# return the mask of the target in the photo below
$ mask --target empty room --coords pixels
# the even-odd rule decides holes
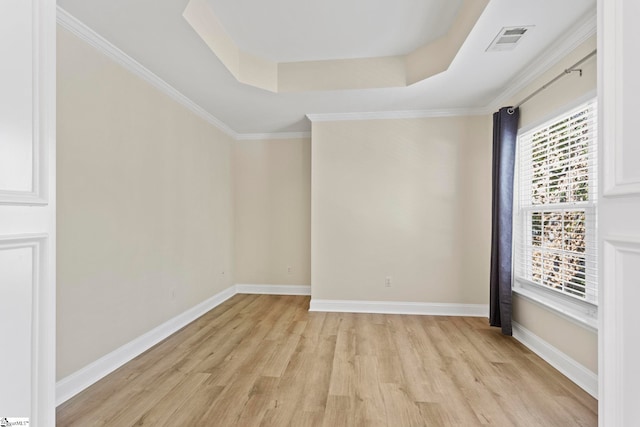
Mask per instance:
[[[640,153],[633,128],[640,108],[638,29],[630,17],[640,16],[640,4],[631,0],[395,0],[301,2],[294,0],[5,0],[0,7],[0,50],[7,59],[0,73],[0,277],[1,306],[0,425],[73,426],[635,426],[640,418],[639,312],[634,305],[640,296]]]

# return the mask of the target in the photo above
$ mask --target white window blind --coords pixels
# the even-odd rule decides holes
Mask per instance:
[[[515,241],[514,270],[515,279],[543,287],[597,305],[597,242],[596,233],[597,199],[597,107],[595,101],[591,101],[519,136],[518,143],[516,216],[514,224]]]

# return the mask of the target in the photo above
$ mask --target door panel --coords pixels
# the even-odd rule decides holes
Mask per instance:
[[[0,103],[0,192],[33,192],[33,123],[32,116],[33,92],[32,87],[33,71],[32,47],[33,43],[32,26],[32,5],[30,1],[4,0],[0,3],[0,16],[13,18],[9,20],[4,19],[0,28],[0,58],[10,57],[10,61],[3,61],[0,70],[0,92],[3,98],[12,101]]]
[[[637,123],[640,116],[640,55],[637,47],[640,42],[640,29],[634,19],[640,14],[640,3],[636,0],[598,0],[599,112],[601,175],[602,191],[600,200],[598,227],[600,246],[600,280],[599,371],[599,409],[600,425],[615,427],[637,425],[640,415],[640,364],[640,308],[640,187],[640,141],[637,130]]]
[[[0,294],[2,294],[2,318],[11,320],[0,323],[0,335],[5,343],[10,343],[3,352],[3,362],[0,366],[0,377],[3,383],[9,386],[10,393],[4,393],[0,402],[0,414],[30,414],[31,384],[31,343],[32,291],[34,283],[33,264],[33,248],[29,246],[0,244],[0,269],[3,273],[3,279],[0,283]]]
[[[2,347],[0,354],[0,418],[29,418],[33,426],[53,426],[55,422],[55,22],[56,5],[54,0],[1,0],[0,5],[0,148],[0,340]]]

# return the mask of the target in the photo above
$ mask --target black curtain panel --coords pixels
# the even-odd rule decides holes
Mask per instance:
[[[490,285],[490,326],[502,327],[502,334],[512,336],[512,237],[514,169],[519,112],[519,108],[505,107],[493,114],[493,177],[492,192],[493,196],[492,215],[492,239]]]

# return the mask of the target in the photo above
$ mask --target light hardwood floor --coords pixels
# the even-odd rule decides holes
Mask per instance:
[[[237,295],[62,405],[57,410],[57,426],[332,426],[565,426],[597,426],[597,401],[516,341],[487,326],[487,319],[480,318],[330,313],[308,313],[309,298],[295,296]]]

